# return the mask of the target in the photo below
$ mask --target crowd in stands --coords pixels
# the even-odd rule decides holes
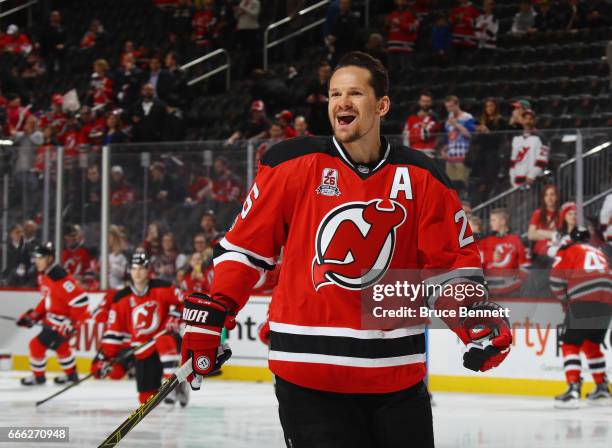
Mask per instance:
[[[245,140],[253,143],[255,165],[271,145],[288,138],[307,135],[329,135],[327,84],[336,61],[347,51],[362,50],[381,60],[390,70],[393,83],[402,84],[402,76],[414,69],[417,54],[430,53],[441,68],[461,61],[484,60],[496,49],[501,36],[535,36],[544,32],[612,26],[612,10],[607,0],[537,0],[520,2],[511,23],[501,23],[495,12],[501,2],[447,1],[443,10],[435,0],[400,0],[375,2],[378,14],[367,34],[363,34],[363,16],[355,0],[332,0],[321,33],[313,42],[302,40],[281,49],[290,59],[311,43],[321,49],[305,68],[284,64],[282,79],[261,68],[261,39],[266,2],[255,0],[150,0],[159,13],[155,22],[164,38],[155,43],[126,40],[109,52],[114,37],[99,19],[92,19],[84,33],[62,20],[62,11],[51,11],[43,25],[24,32],[17,24],[0,25],[0,58],[8,63],[0,72],[0,138],[11,139],[11,206],[16,209],[9,234],[8,266],[3,275],[5,285],[34,287],[36,280],[28,254],[41,234],[42,191],[46,154],[54,177],[57,146],[64,147],[66,223],[62,261],[88,288],[98,287],[101,189],[100,147],[133,143],[141,146],[115,146],[111,172],[110,285],[121,286],[129,253],[143,249],[153,256],[156,276],[187,284],[206,282],[213,246],[229,227],[244,198],[246,171],[244,157]],[[414,111],[404,110],[405,126],[395,129],[405,144],[426,153],[443,167],[463,200],[475,206],[512,186],[526,188],[543,179],[549,164],[550,141],[538,129],[538,110],[526,99],[513,99],[502,105],[497,97],[479,98],[480,104],[467,108],[452,90],[437,98],[427,89],[412,101],[419,106]],[[234,76],[250,79],[250,94],[244,97],[245,116],[230,120],[224,140],[212,147],[213,158],[165,142],[180,142],[190,135],[184,116],[193,98],[181,65],[216,48],[228,48],[234,56]],[[522,247],[531,246],[533,263],[568,233],[566,218],[572,211],[561,216],[558,193],[553,208],[543,205],[528,227],[513,230],[528,233]],[[87,79],[83,86],[64,84],[45,98],[39,94],[43,79],[69,78],[78,60],[86,60]],[[509,211],[497,210],[487,227],[474,216],[471,227],[506,234]],[[296,17],[288,26],[298,29],[303,20],[295,15],[308,1],[273,2],[280,15]],[[178,216],[189,216],[185,226],[172,225]],[[178,206],[184,214],[167,215]],[[150,160],[139,157],[142,150],[150,154]]]

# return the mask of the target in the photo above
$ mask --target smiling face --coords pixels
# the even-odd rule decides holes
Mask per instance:
[[[374,89],[370,83],[371,74],[367,69],[355,66],[347,66],[339,69],[334,73],[330,81],[328,112],[334,135],[339,142],[350,143],[359,140],[374,130],[380,130],[380,120],[389,110],[390,101],[387,95],[377,100]]]

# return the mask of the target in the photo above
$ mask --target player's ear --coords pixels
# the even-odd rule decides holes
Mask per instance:
[[[385,116],[389,111],[390,110],[391,102],[389,97],[385,95],[379,99],[378,98],[377,104],[378,114],[381,118]]]

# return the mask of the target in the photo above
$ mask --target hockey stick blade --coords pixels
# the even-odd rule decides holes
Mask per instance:
[[[70,384],[64,388],[57,392],[42,400],[36,402],[36,406],[39,406],[72,388],[77,386],[79,385],[93,376],[93,373],[90,373],[77,381]]]
[[[100,448],[107,448],[114,447],[139,423],[173,391],[178,384],[186,380],[187,376],[192,373],[192,361],[190,357],[161,387],[157,393],[151,397],[137,409],[110,435],[97,447]]]

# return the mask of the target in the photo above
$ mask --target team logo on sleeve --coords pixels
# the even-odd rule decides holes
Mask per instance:
[[[394,252],[396,237],[396,230],[406,219],[406,209],[396,201],[376,199],[368,202],[350,202],[334,208],[322,220],[317,230],[315,245],[315,255],[312,265],[312,274],[313,284],[316,290],[327,284],[334,284],[347,289],[355,290],[364,289],[378,282],[390,265]]]
[[[317,189],[315,193],[327,196],[338,196],[341,194],[338,185],[338,173],[336,169],[328,168],[324,168],[322,172],[322,178],[321,183]]]

